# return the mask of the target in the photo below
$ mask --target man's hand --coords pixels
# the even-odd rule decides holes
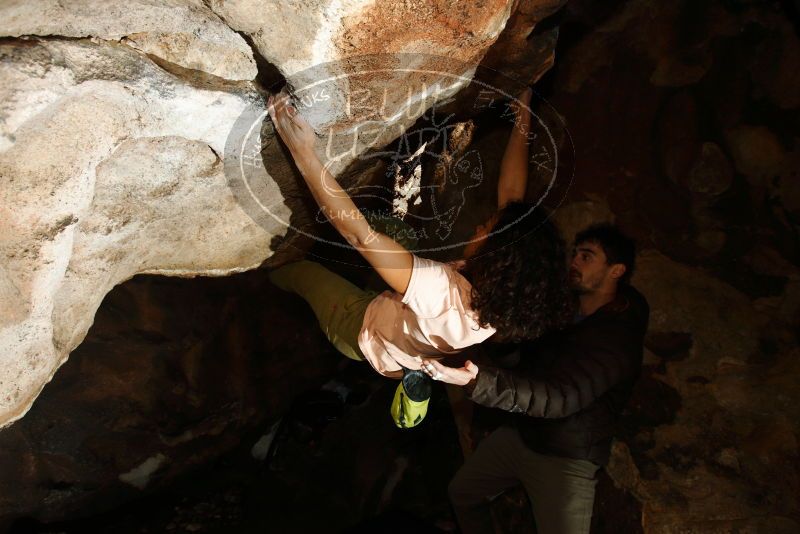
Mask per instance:
[[[464,386],[476,378],[479,371],[479,367],[469,360],[465,362],[464,367],[459,368],[447,367],[434,360],[427,360],[421,367],[422,371],[429,375],[432,379],[455,385]]]
[[[268,102],[268,111],[276,130],[295,158],[301,157],[313,151],[316,137],[313,129],[291,103],[288,95],[282,91],[276,95],[270,95]]]

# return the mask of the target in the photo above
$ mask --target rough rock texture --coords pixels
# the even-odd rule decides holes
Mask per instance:
[[[153,55],[186,68],[199,70],[230,80],[251,80],[255,78],[257,70],[252,51],[243,38],[225,24],[200,0],[168,0],[156,2],[144,0],[71,0],[64,2],[53,0],[9,0],[0,4],[0,36],[17,37],[27,35],[66,37],[94,37],[106,40],[119,41],[145,53]]]
[[[2,44],[0,155],[4,217],[0,285],[3,297],[1,338],[4,349],[0,362],[0,427],[22,416],[45,383],[85,335],[97,307],[108,289],[137,273],[221,275],[255,267],[274,252],[272,238],[287,232],[273,220],[257,225],[236,204],[226,184],[221,161],[226,137],[244,108],[264,109],[257,85],[241,81],[254,78],[254,58],[288,78],[298,100],[311,95],[300,86],[324,72],[346,74],[346,78],[326,81],[332,98],[301,107],[322,134],[328,131],[345,132],[331,144],[338,152],[326,154],[334,172],[344,170],[364,149],[385,145],[436,101],[446,98],[468,83],[476,65],[503,29],[515,3],[498,0],[457,9],[449,2],[323,2],[282,3],[247,0],[229,2],[174,0],[166,3],[77,1],[73,2],[4,2],[0,9],[0,36],[47,36],[5,40]],[[270,126],[265,128],[264,140],[271,148],[263,153],[270,204],[301,226],[303,202],[287,203],[303,195]],[[409,66],[415,73],[361,71],[387,66],[386,52],[415,54],[388,67]],[[353,124],[381,123],[380,130],[364,135]],[[357,94],[367,95],[360,105],[340,105]],[[257,48],[251,51],[237,31],[247,36]]]
[[[610,463],[595,513],[595,532],[694,532],[797,532],[800,522],[798,430],[800,293],[797,61],[798,39],[784,6],[730,2],[572,1],[560,30],[563,52],[540,88],[568,126],[556,144],[566,152],[571,137],[575,159],[560,161],[566,177],[546,199],[567,237],[591,220],[613,220],[638,240],[642,250],[635,282],[650,300],[652,315],[643,372]],[[259,96],[254,85],[205,76],[151,52],[151,60],[124,43],[49,40],[7,40],[3,43],[0,148],[2,194],[0,286],[3,347],[21,347],[30,352],[2,351],[2,370],[30,377],[34,395],[86,331],[107,289],[139,271],[219,274],[255,265],[273,252],[272,234],[251,224],[223,192],[218,157],[237,111]],[[321,382],[331,363],[309,311],[294,300],[276,295],[256,272],[215,280],[135,278],[116,289],[98,311],[98,324],[25,418],[0,433],[0,486],[21,489],[3,493],[0,520],[22,514],[51,520],[97,508],[99,494],[115,502],[165,485],[189,468],[233,446],[234,436],[270,419],[300,387]],[[297,88],[317,49],[321,61],[336,60],[349,42],[376,53],[374,34],[398,50],[448,49],[458,58],[482,57],[477,50],[496,38],[484,62],[507,59],[520,67],[519,84],[534,80],[540,71],[512,52],[525,41],[533,64],[551,56],[552,25],[534,29],[538,4],[549,15],[555,2],[520,2],[500,35],[460,35],[455,29],[470,22],[441,3],[414,4],[423,17],[404,3],[313,3],[323,15],[292,20],[292,8],[312,2],[272,4],[262,12],[254,2],[210,2],[206,3],[225,23],[249,36],[259,53]],[[493,181],[510,125],[488,114],[460,118],[443,158],[420,158],[422,186],[434,185],[437,200],[460,202],[451,240],[469,233],[493,209]],[[435,165],[440,161],[480,163],[487,179],[463,194]],[[275,143],[268,145],[266,163],[284,198],[304,196]],[[470,15],[493,24],[508,6],[486,2]],[[320,106],[319,124],[347,131],[348,121]],[[360,78],[378,94],[397,79]],[[412,20],[414,40],[403,43],[402,20]],[[456,50],[455,42],[474,44],[475,51]],[[188,204],[189,189],[205,191]],[[431,224],[427,239],[442,242]],[[353,62],[337,65],[352,75]],[[343,458],[334,446],[329,462]]]
[[[288,80],[298,100],[316,62],[333,62],[349,78],[330,86],[333,95],[369,95],[348,117],[332,103],[300,106],[320,130],[343,132],[340,143],[348,143],[348,128],[360,121],[393,125],[358,141],[357,149],[338,158],[334,170],[346,168],[360,151],[390,141],[431,105],[468,84],[474,67],[501,33],[515,6],[524,7],[524,23],[515,32],[529,32],[538,19],[556,8],[554,3],[497,1],[464,5],[447,2],[297,2],[233,1],[107,2],[77,0],[69,2],[3,2],[0,6],[0,159],[0,404],[2,486],[23,488],[3,495],[0,521],[20,514],[53,520],[101,507],[166,484],[186,470],[232,446],[237,435],[284,409],[290,393],[327,369],[320,361],[319,337],[284,344],[250,338],[274,328],[282,335],[303,331],[273,317],[261,322],[230,308],[257,309],[231,297],[209,297],[200,281],[174,281],[168,285],[131,280],[97,313],[110,289],[140,273],[187,277],[226,275],[253,268],[269,258],[300,253],[287,245],[285,225],[255,220],[235,199],[224,171],[226,140],[241,112],[263,113],[263,84]],[[307,194],[267,122],[261,128],[269,205],[301,228],[308,223]],[[41,407],[13,426],[86,335],[97,314],[103,325],[46,391]],[[385,52],[408,54],[389,66],[439,71],[419,74],[359,73],[386,59]],[[346,186],[381,178],[381,165],[369,162],[342,176]],[[540,73],[551,63],[553,38],[548,53],[538,48],[528,67]],[[265,351],[278,358],[302,356],[283,367],[257,361]],[[279,376],[304,362],[315,370],[282,381]],[[386,92],[390,95],[382,117],[366,115]],[[260,274],[253,286],[230,284],[241,297],[264,283]],[[285,387],[263,389],[266,370]],[[268,291],[261,303],[277,299]]]
[[[3,113],[0,173],[3,178],[2,199],[3,315],[0,411],[4,425],[21,416],[61,363],[86,334],[98,305],[108,289],[142,271],[168,274],[224,274],[258,266],[268,252],[272,233],[254,224],[238,205],[228,187],[218,154],[223,151],[227,130],[244,108],[260,97],[250,85],[223,85],[215,89],[191,87],[127,46],[86,41],[21,41],[2,44]],[[285,232],[275,224],[274,234]]]
[[[380,148],[396,138],[434,103],[447,100],[470,82],[476,66],[504,28],[516,2],[505,0],[457,4],[448,0],[397,2],[390,0],[321,0],[313,2],[265,2],[261,0],[209,1],[208,5],[233,28],[250,36],[259,53],[281,71],[301,102],[324,90],[326,98],[308,106],[306,116],[318,131],[351,134],[338,136],[337,147],[351,148],[358,154],[369,148]],[[280,27],[291,27],[291,31],[276,38],[276,20]],[[342,170],[346,165],[333,163],[333,170]],[[532,2],[549,6],[552,1]]]
[[[651,386],[658,384],[680,400],[674,418],[656,426],[640,428],[631,442],[618,444],[609,473],[624,487],[631,490],[643,503],[642,522],[648,532],[672,532],[680,528],[712,528],[722,531],[745,530],[788,533],[797,529],[799,487],[796,424],[800,413],[794,400],[799,392],[795,379],[800,371],[796,350],[781,351],[772,361],[764,361],[763,347],[759,347],[760,330],[769,318],[757,313],[750,298],[719,280],[650,252],[640,256],[635,283],[649,298],[652,316],[648,345],[652,352],[645,380]],[[647,403],[641,408],[644,421],[656,410],[656,402],[669,403],[669,395],[655,395],[640,385],[639,402]]]
[[[289,75],[320,64],[350,56],[405,53],[434,54],[474,63],[479,62],[503,29],[515,3],[498,0],[458,6],[448,0],[433,0],[426,2],[394,2],[386,0],[348,0],[336,2],[328,0],[265,3],[258,0],[209,0],[207,4],[233,28],[253,36],[254,45],[266,59],[278,65]],[[275,40],[276,21],[292,21],[292,31]],[[302,20],[296,17],[300,10],[306,15]]]
[[[566,4],[566,0],[552,0],[545,2],[533,0],[521,1],[508,22],[506,28],[481,62],[482,69],[476,74],[476,81],[458,99],[460,103],[471,103],[480,98],[481,90],[485,90],[487,86],[514,96],[523,85],[532,85],[542,77],[552,66],[555,60],[555,48],[559,31],[558,25],[547,20]],[[457,109],[463,113],[468,110]]]

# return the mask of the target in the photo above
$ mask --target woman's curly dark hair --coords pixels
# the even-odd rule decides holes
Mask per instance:
[[[561,328],[571,320],[574,309],[567,278],[566,251],[565,243],[543,209],[524,202],[515,202],[507,205],[498,213],[497,220],[486,239],[476,253],[468,259],[461,272],[472,283],[471,308],[478,313],[478,322],[483,327],[490,325],[497,330],[496,336],[503,341],[516,342],[535,339],[549,330]]]

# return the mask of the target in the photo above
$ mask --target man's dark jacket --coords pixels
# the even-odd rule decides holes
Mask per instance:
[[[470,395],[472,400],[482,405],[525,415],[517,418],[517,426],[521,436],[529,448],[540,453],[591,461],[604,466],[608,460],[611,442],[618,418],[630,397],[636,379],[640,373],[643,355],[643,342],[649,318],[649,307],[643,296],[631,286],[621,286],[614,300],[565,330],[547,335],[535,342],[521,347],[521,363],[511,370],[482,366]]]

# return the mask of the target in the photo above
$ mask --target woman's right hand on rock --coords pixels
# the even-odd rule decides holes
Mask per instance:
[[[290,97],[282,91],[276,95],[271,95],[268,100],[268,111],[276,130],[295,158],[304,156],[313,153],[316,137],[314,130],[291,103]]]

